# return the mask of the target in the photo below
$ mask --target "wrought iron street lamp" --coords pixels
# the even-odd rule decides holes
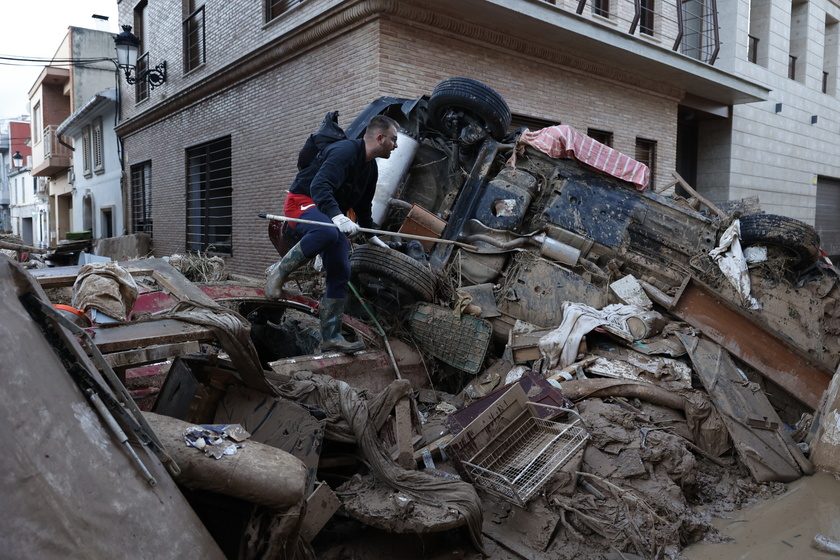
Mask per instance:
[[[19,169],[23,166],[23,162],[24,158],[17,150],[12,157],[12,167],[15,169]]]
[[[117,54],[117,62],[119,67],[125,72],[125,76],[127,83],[132,85],[139,82],[147,82],[152,90],[166,82],[166,61],[164,61],[153,68],[148,68],[141,70],[138,74],[133,74],[137,69],[138,53],[140,45],[140,39],[131,32],[131,26],[127,25],[122,26],[123,31],[115,37],[115,46]]]

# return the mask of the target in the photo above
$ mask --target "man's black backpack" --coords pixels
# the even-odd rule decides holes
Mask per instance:
[[[299,171],[309,166],[326,147],[335,142],[347,138],[346,134],[338,124],[338,111],[332,111],[327,113],[319,129],[314,133],[309,136],[299,153],[297,165]]]

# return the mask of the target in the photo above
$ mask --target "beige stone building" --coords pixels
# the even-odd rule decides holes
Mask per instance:
[[[149,69],[166,62],[166,82],[153,88],[143,83],[130,87],[123,82],[122,119],[116,130],[124,147],[129,231],[151,231],[157,255],[208,249],[226,256],[232,270],[258,274],[276,257],[258,213],[281,213],[285,190],[294,176],[297,152],[328,110],[339,110],[341,125],[348,125],[360,110],[379,96],[414,98],[431,92],[445,77],[462,76],[483,82],[505,97],[513,115],[512,127],[568,124],[652,165],[654,186],[666,185],[675,170],[716,200],[756,194],[746,177],[749,169],[735,152],[749,146],[748,134],[768,136],[759,131],[739,129],[745,115],[772,116],[773,86],[763,75],[745,73],[747,43],[720,24],[744,26],[739,18],[721,17],[703,0],[661,3],[648,0],[543,1],[539,0],[267,0],[263,2],[120,1],[120,23],[133,26]],[[788,213],[769,193],[760,192],[766,211]],[[814,217],[797,212],[790,214],[813,223]],[[793,102],[784,98],[785,112]]]

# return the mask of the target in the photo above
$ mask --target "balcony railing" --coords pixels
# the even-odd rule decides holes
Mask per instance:
[[[50,125],[44,128],[44,159],[55,158],[72,158],[72,151],[66,146],[60,143],[57,138],[55,133],[59,125]]]
[[[672,50],[713,66],[718,55],[720,47],[716,0],[542,0],[559,8],[568,8],[603,25],[614,25],[632,35],[644,36],[648,39],[660,42]]]

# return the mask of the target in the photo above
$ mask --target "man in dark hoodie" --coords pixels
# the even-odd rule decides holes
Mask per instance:
[[[270,268],[266,283],[266,292],[270,297],[279,298],[289,275],[320,253],[326,273],[326,291],[320,306],[320,317],[322,337],[321,351],[354,352],[363,348],[362,342],[352,343],[344,339],[341,333],[341,316],[344,310],[347,283],[350,277],[349,253],[351,237],[358,233],[360,227],[377,229],[371,217],[371,207],[378,177],[376,158],[388,158],[397,145],[398,123],[389,117],[378,115],[370,119],[363,138],[355,140],[341,140],[328,145],[310,165],[300,171],[291,186],[285,202],[284,216],[331,224],[335,227],[290,222],[298,241],[282,259]],[[346,216],[350,208],[355,212],[358,224]]]

